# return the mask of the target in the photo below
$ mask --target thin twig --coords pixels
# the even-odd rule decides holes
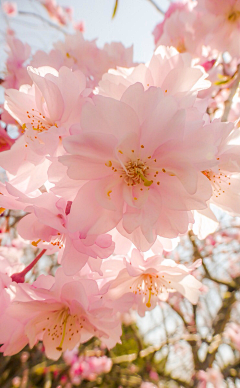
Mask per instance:
[[[66,35],[67,33],[66,31],[54,23],[46,19],[42,16],[33,12],[25,11],[19,11],[18,13],[19,15],[28,16],[34,17],[40,20],[45,23],[46,23],[51,27],[56,29]]]
[[[221,122],[226,122],[228,118],[232,104],[233,99],[238,89],[240,80],[240,65],[238,65],[236,73],[236,77],[234,82],[233,82],[229,96],[226,102],[225,101],[225,106]]]
[[[158,6],[154,0],[148,0],[155,8],[160,14],[161,12],[161,15],[165,16],[165,14],[163,10]]]
[[[203,256],[200,252],[197,244],[195,240],[196,240],[196,237],[192,231],[191,230],[188,232],[189,238],[192,244],[194,257],[194,261],[201,259],[202,261],[202,266],[205,272],[205,278],[207,278],[212,281],[218,284],[228,287],[229,291],[233,290],[237,288],[237,286],[236,282],[232,281],[233,282],[226,282],[213,277],[210,273],[204,261],[204,257]]]

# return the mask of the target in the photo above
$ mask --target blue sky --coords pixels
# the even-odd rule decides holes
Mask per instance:
[[[111,18],[115,2],[115,0],[59,0],[58,4],[73,7],[76,20],[84,20],[86,29],[85,36],[86,39],[93,39],[98,38],[98,44],[101,48],[106,42],[117,41],[121,41],[126,47],[134,45],[134,57],[135,61],[148,61],[152,54],[154,47],[152,32],[156,24],[162,20],[162,16],[152,5],[149,0],[119,0],[119,5],[116,16],[113,20]],[[38,49],[49,50],[53,42],[63,38],[62,34],[48,27],[38,20],[28,16],[19,16],[16,18],[9,18],[10,27],[16,31],[19,38],[32,46],[34,51]],[[19,11],[24,11],[33,12],[47,17],[47,13],[39,4],[37,0],[16,0]],[[0,29],[1,35],[0,46],[1,68],[2,70],[4,43],[4,33],[6,26],[6,19],[2,13],[0,15]],[[155,0],[160,7],[165,11],[169,4],[169,0]]]

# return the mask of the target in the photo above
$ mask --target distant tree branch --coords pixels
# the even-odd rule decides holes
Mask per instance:
[[[25,11],[18,11],[19,15],[28,16],[30,16],[38,19],[47,24],[51,27],[61,32],[66,35],[67,33],[67,32],[56,24],[46,19],[42,16],[33,12]]]
[[[228,99],[225,102],[225,107],[222,118],[222,122],[226,122],[228,119],[228,115],[229,115],[232,104],[233,99],[238,89],[240,80],[240,65],[238,65],[236,73],[236,77],[235,80],[232,85]]]
[[[160,8],[154,0],[148,0],[155,8],[160,14],[161,12],[161,15],[165,16],[165,15],[164,11]]]

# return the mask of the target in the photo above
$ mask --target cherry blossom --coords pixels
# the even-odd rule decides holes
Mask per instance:
[[[11,17],[16,16],[17,14],[17,3],[9,1],[4,1],[2,4],[2,8],[5,14],[6,14]]]
[[[198,0],[197,9],[204,15],[202,24],[203,26],[202,33],[206,35],[205,42],[212,47],[222,52],[227,51],[234,57],[239,57],[240,53],[239,37],[240,31],[240,4],[239,0]]]
[[[117,70],[110,69],[108,73],[103,75],[102,79],[99,83],[99,87],[96,89],[96,93],[106,96],[112,97],[120,100],[127,88],[131,85],[137,82],[141,82],[146,90],[152,86],[161,87],[167,96],[172,95],[177,98],[181,107],[191,106],[195,100],[196,95],[198,91],[206,89],[210,87],[210,82],[206,80],[207,75],[201,67],[193,64],[191,55],[187,54],[179,54],[175,48],[171,47],[159,46],[156,50],[149,63],[136,66],[128,69],[119,67]]]
[[[103,49],[98,48],[95,40],[91,41],[85,40],[81,32],[77,31],[74,35],[67,35],[64,42],[60,41],[54,44],[55,48],[48,54],[42,51],[39,51],[35,54],[31,63],[32,67],[50,66],[58,70],[63,66],[67,66],[73,70],[81,70],[87,79],[87,86],[92,88],[96,86],[103,74],[107,72],[109,68],[116,68],[116,66],[125,66],[129,67],[133,65],[133,47],[126,48],[120,43],[113,42],[105,45]]]
[[[95,281],[76,278],[66,277],[60,269],[56,273],[55,279],[51,277],[40,276],[36,282],[31,286],[19,286],[16,288],[14,300],[0,316],[0,325],[1,329],[0,340],[3,345],[0,349],[6,355],[10,355],[16,353],[28,343],[32,348],[38,340],[43,341],[47,357],[57,360],[63,351],[74,348],[78,343],[87,341],[94,335],[101,337],[107,344],[111,332],[110,346],[118,341],[120,333],[117,320],[112,318],[110,310],[106,311],[103,319],[99,313],[99,308],[103,302],[90,303],[90,301],[94,302],[94,296],[98,294],[98,288]],[[24,308],[24,316],[22,313]],[[6,328],[6,321],[8,324]]]
[[[139,315],[143,316],[146,310],[153,309],[160,300],[166,300],[168,296],[169,292],[175,292],[177,291],[184,295],[191,303],[196,304],[200,293],[200,289],[202,285],[195,277],[190,274],[192,269],[177,264],[172,260],[168,259],[164,259],[159,256],[154,256],[145,260],[138,250],[133,250],[130,262],[125,260],[125,268],[120,271],[116,279],[104,285],[104,292],[107,288],[107,292],[104,297],[113,300],[118,300],[120,305],[121,298],[124,294],[133,293],[135,297],[133,303],[137,305]],[[199,266],[200,262],[195,265]]]
[[[142,84],[137,83],[127,89],[120,101],[99,96],[92,97],[94,104],[87,103],[83,108],[81,119],[81,128],[80,133],[63,139],[63,146],[70,155],[62,155],[58,160],[68,168],[67,176],[74,181],[80,180],[80,189],[72,205],[69,222],[70,230],[75,231],[78,227],[78,219],[81,218],[83,230],[87,233],[104,233],[114,227],[122,220],[123,227],[129,235],[139,228],[149,243],[153,243],[158,235],[169,238],[177,237],[179,233],[185,233],[189,224],[192,220],[191,210],[201,210],[207,207],[206,202],[211,197],[210,186],[207,177],[202,174],[207,165],[217,165],[211,124],[202,127],[202,122],[188,121],[188,112],[178,108],[177,100],[170,96],[166,96],[160,88],[153,87],[144,92]],[[91,214],[80,206],[82,202],[91,204]]]

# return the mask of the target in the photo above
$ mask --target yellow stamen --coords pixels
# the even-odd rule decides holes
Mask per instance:
[[[109,190],[107,193],[107,194],[110,199],[110,195],[112,192],[112,190]]]
[[[60,344],[56,349],[60,351],[62,351],[62,346],[65,338],[66,332],[66,327],[68,316],[67,317],[64,321],[63,327],[63,331],[62,338]]]
[[[112,167],[112,163],[113,162],[109,161],[104,164],[108,167]]]
[[[36,247],[37,247],[38,243],[42,240],[40,239],[36,241],[33,241],[31,244]]]
[[[151,306],[150,299],[151,301],[151,289],[149,289],[149,298],[147,303],[146,304],[146,305],[149,309]]]
[[[0,214],[2,214],[6,209],[2,207],[0,207]]]

